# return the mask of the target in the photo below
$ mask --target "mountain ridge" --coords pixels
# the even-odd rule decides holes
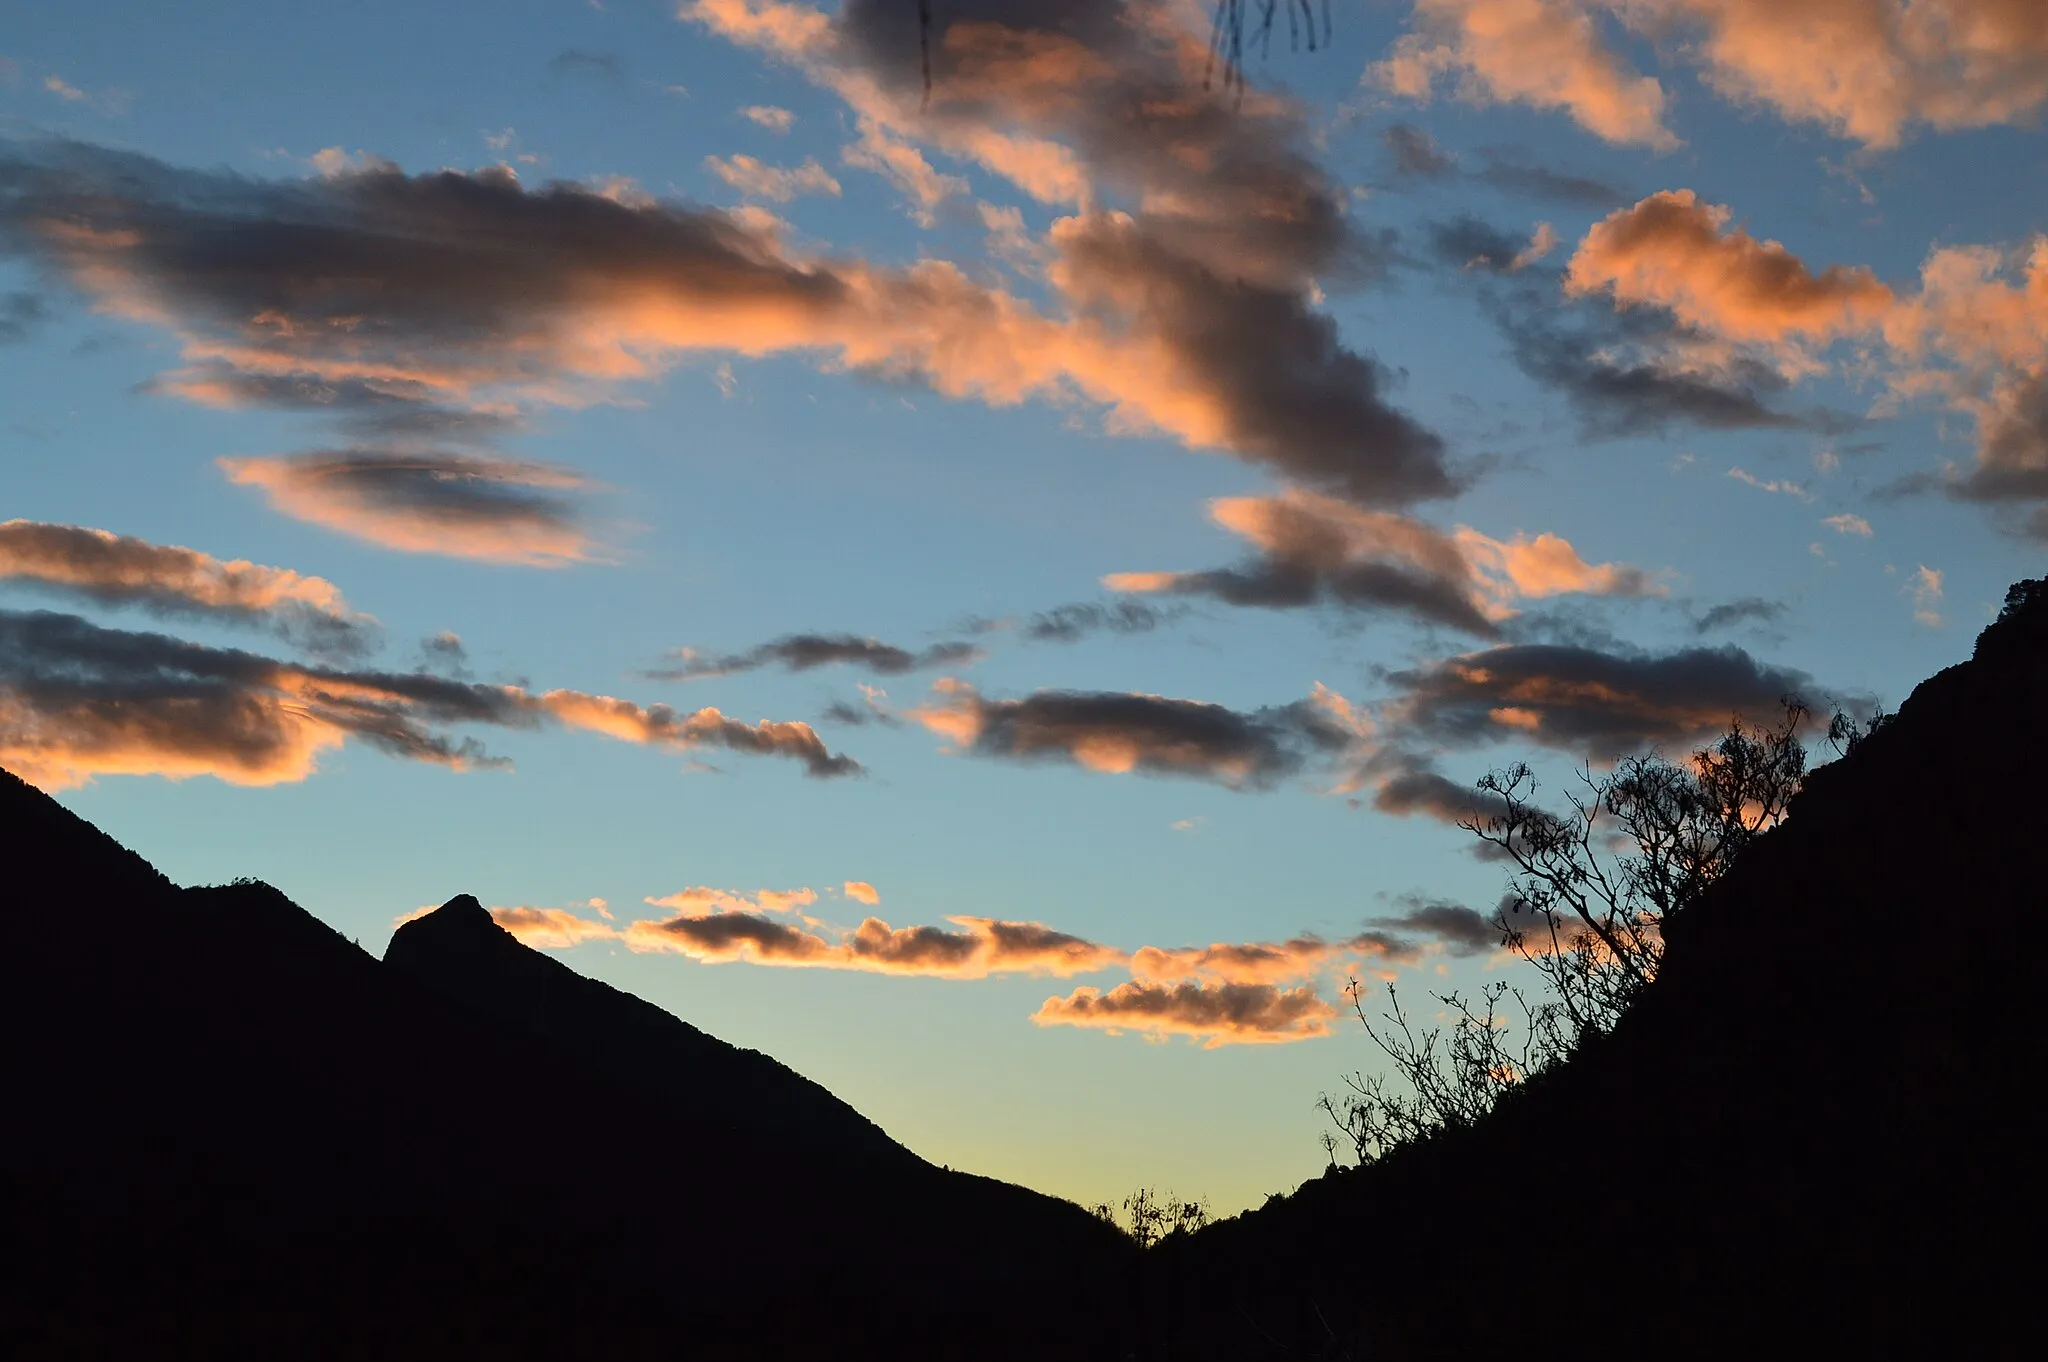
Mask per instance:
[[[183,889],[11,774],[0,780],[0,824],[22,848],[0,901],[0,1086],[13,1104],[0,1160],[0,1254],[22,1267],[0,1277],[0,1351],[31,1357],[674,1357],[681,1340],[700,1357],[799,1355],[828,1348],[943,1359],[971,1336],[987,1357],[1121,1357],[1103,1306],[1128,1275],[1131,1247],[1081,1208],[1016,1186],[931,1167],[812,1083],[535,953],[492,926],[483,960],[418,968],[429,927],[406,934],[412,966],[381,962],[263,883]],[[678,1053],[754,1074],[752,1088],[726,1093],[731,1122],[710,1120],[666,1082],[578,1053],[596,1031],[660,1036],[635,1057]],[[553,979],[518,1025],[475,1003],[512,960],[514,974]],[[839,1129],[775,1130],[779,1118],[832,1109]],[[1071,1311],[1016,1311],[1018,1296],[1070,1301]]]
[[[1843,1355],[1912,1358],[2025,1356],[2034,1198],[2024,1196],[2044,1127],[2032,1110],[2031,1001],[2042,979],[2028,928],[2048,894],[2017,819],[2048,750],[2048,582],[2021,583],[1970,659],[1923,681],[1888,723],[1809,777],[1782,824],[1759,839],[1671,929],[1661,976],[1619,1025],[1473,1128],[1447,1133],[1368,1168],[1340,1170],[1165,1251],[1147,1266],[1176,1326],[1161,1341],[1161,1356],[1596,1359]],[[1399,1254],[1357,1231],[1361,1222],[1398,1228]]]

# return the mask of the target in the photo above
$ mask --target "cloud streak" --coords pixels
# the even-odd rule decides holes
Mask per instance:
[[[948,677],[937,683],[928,702],[905,715],[948,740],[959,751],[1002,760],[1061,762],[1104,773],[1131,773],[1199,779],[1242,790],[1264,789],[1315,764],[1338,764],[1361,745],[1365,732],[1343,697],[1321,688],[1309,699],[1249,713],[1206,702],[1135,693],[1043,690],[1019,699],[990,699],[968,684]]]
[[[1131,981],[1106,991],[1084,986],[1067,995],[1048,997],[1030,1019],[1040,1027],[1064,1026],[1097,1029],[1116,1034],[1127,1031],[1157,1037],[1184,1036],[1200,1042],[1205,1050],[1240,1044],[1280,1044],[1316,1039],[1329,1035],[1340,1010],[1309,985],[1285,988],[1270,984],[1187,981],[1171,984],[1149,984]]]
[[[295,518],[390,549],[533,567],[560,567],[598,560],[597,548],[583,527],[572,494],[591,486],[579,473],[553,466],[457,452],[410,453],[375,449],[348,449],[281,457],[222,458],[217,462],[231,483],[258,488],[274,508]]]
[[[709,708],[687,713],[574,690],[530,691],[518,686],[477,684],[433,675],[299,665],[239,650],[208,647],[161,635],[104,628],[74,616],[44,612],[0,612],[0,762],[47,789],[68,788],[102,775],[212,776],[231,784],[260,786],[301,781],[314,773],[321,757],[353,740],[392,756],[459,769],[507,766],[458,728],[576,729],[675,752],[712,748],[796,760],[815,778],[858,774],[862,768],[851,758],[831,753],[808,724],[770,721],[749,725]]]
[[[691,648],[680,649],[676,666],[652,669],[643,674],[655,680],[689,680],[719,677],[776,666],[793,673],[834,665],[849,665],[882,675],[898,675],[929,669],[970,664],[983,655],[974,644],[957,641],[939,643],[916,653],[875,639],[846,634],[791,634],[734,655],[707,656]]]
[[[85,527],[16,519],[0,523],[0,580],[21,582],[110,605],[136,605],[159,614],[193,616],[268,629],[296,645],[321,655],[356,656],[372,650],[379,638],[375,620],[351,609],[337,586],[323,578],[240,560],[222,560],[196,550]]]

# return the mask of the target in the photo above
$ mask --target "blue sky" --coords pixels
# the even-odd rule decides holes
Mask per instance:
[[[2038,257],[2048,42],[2023,0],[1843,1],[1885,22],[1797,31],[1749,0],[1457,0],[1335,8],[1329,42],[1252,61],[1243,104],[1200,88],[1200,6],[940,4],[932,97],[919,89],[912,5],[561,3],[503,6],[108,5],[13,15],[0,49],[0,756],[185,883],[258,875],[375,950],[401,915],[469,891],[519,925],[584,923],[567,961],[821,1080],[925,1156],[1090,1201],[1153,1182],[1234,1210],[1317,1172],[1315,1095],[1371,1058],[1336,989],[1349,969],[1469,988],[1502,967],[1487,951],[1400,920],[1424,902],[1490,909],[1502,877],[1415,787],[1531,757],[1550,780],[1647,744],[1675,752],[1795,684],[1814,700],[1891,701],[1963,654],[2012,581],[2035,571],[2048,479],[2048,252]],[[1267,953],[1151,956],[1136,951],[1261,943]],[[946,935],[861,936],[863,917]],[[1070,638],[1033,637],[1061,606]]]

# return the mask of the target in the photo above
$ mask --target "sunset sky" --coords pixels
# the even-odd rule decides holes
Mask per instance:
[[[186,883],[259,876],[378,953],[401,917],[467,891],[532,944],[822,1082],[925,1157],[1090,1202],[1151,1183],[1236,1211],[1319,1171],[1317,1094],[1374,1058],[1340,992],[1351,974],[1412,994],[1478,986],[1505,968],[1482,924],[1504,881],[1455,822],[1474,777],[1529,758],[1553,794],[1578,762],[1687,746],[1795,690],[1819,708],[1889,703],[1957,659],[2048,541],[2048,12],[2033,0],[1332,0],[1330,33],[1291,50],[1284,16],[1240,95],[1208,71],[1209,8],[1192,0],[935,0],[926,93],[914,0],[546,0],[305,6],[104,2],[12,7],[0,34],[0,760]],[[574,1167],[641,1158],[594,1128]]]

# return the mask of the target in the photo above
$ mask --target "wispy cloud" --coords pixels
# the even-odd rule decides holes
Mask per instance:
[[[656,680],[689,680],[719,677],[775,666],[793,673],[834,665],[851,665],[879,675],[895,675],[971,663],[983,656],[978,646],[962,641],[943,642],[915,652],[874,639],[847,634],[791,634],[736,654],[708,655],[688,647],[675,652],[675,665],[650,669],[643,675]]]
[[[1940,610],[1944,595],[1944,573],[1921,564],[1901,589],[1911,602],[1914,622],[1925,627],[1938,628],[1945,622]]]
[[[804,195],[823,195],[838,197],[842,192],[840,184],[813,158],[795,167],[772,166],[744,153],[729,157],[707,156],[704,167],[727,185],[750,197],[782,203]]]
[[[582,526],[572,494],[591,486],[579,473],[553,466],[453,451],[412,453],[372,449],[347,449],[289,456],[224,458],[218,462],[232,483],[260,488],[276,509],[297,518],[392,549],[536,567],[557,567],[594,561],[599,551]]]

